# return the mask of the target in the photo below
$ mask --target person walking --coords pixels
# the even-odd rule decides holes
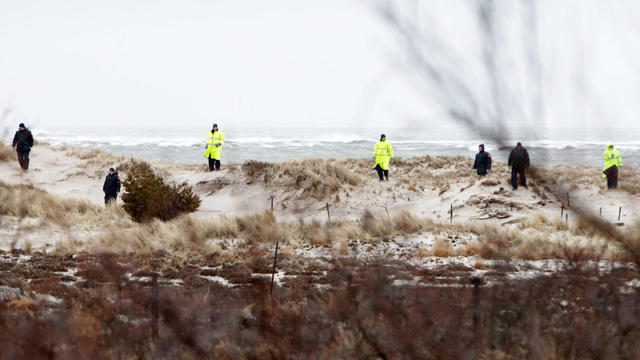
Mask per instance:
[[[213,124],[213,128],[208,134],[207,140],[206,151],[204,155],[208,160],[209,171],[220,170],[221,162],[221,150],[224,143],[225,138],[221,131],[219,131],[217,124]]]
[[[518,142],[515,148],[512,149],[509,155],[508,162],[508,166],[511,166],[511,183],[513,190],[516,190],[518,186],[517,178],[519,174],[520,180],[519,184],[526,188],[528,188],[526,181],[525,169],[530,166],[530,160],[529,155],[527,149],[522,146],[521,142]]]
[[[476,154],[474,163],[473,168],[477,170],[477,175],[484,176],[490,171],[492,162],[491,155],[485,151],[485,147],[484,144],[480,144],[478,147],[479,152]]]
[[[373,158],[374,156],[375,162],[374,169],[377,170],[378,175],[381,182],[386,178],[387,182],[389,175],[389,168],[390,160],[394,155],[392,146],[390,142],[386,140],[386,135],[382,134],[379,141],[374,147]]]
[[[121,189],[121,182],[118,174],[114,168],[110,168],[107,176],[106,176],[103,188],[105,203],[107,205],[113,202],[115,203],[117,199],[117,196]]]
[[[608,189],[615,189],[617,188],[619,168],[622,167],[622,159],[619,151],[615,148],[613,143],[609,143],[606,150],[603,153],[604,164],[603,173],[603,178],[607,178],[607,185]]]
[[[34,143],[34,140],[31,131],[27,129],[24,123],[19,123],[19,130],[15,134],[12,144],[12,148],[17,152],[18,161],[20,166],[23,171],[27,171],[29,167],[29,154]]]

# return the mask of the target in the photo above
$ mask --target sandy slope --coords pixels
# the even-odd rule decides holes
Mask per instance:
[[[366,177],[365,183],[358,186],[345,186],[334,195],[321,199],[305,196],[301,192],[249,181],[238,166],[231,166],[219,172],[206,172],[203,167],[159,163],[154,165],[162,170],[173,180],[180,182],[185,181],[195,187],[203,202],[196,216],[205,217],[221,214],[239,216],[270,209],[270,197],[274,196],[276,215],[283,219],[316,218],[323,221],[327,219],[326,203],[329,203],[332,219],[358,219],[367,208],[375,214],[393,213],[400,210],[406,210],[416,215],[441,219],[448,219],[450,206],[454,206],[454,221],[479,221],[499,223],[540,212],[554,216],[560,216],[560,201],[550,195],[548,200],[544,200],[532,191],[521,188],[516,191],[510,189],[505,171],[492,174],[483,181],[494,181],[500,184],[487,186],[481,181],[474,181],[472,185],[463,178],[458,184],[455,179],[450,179],[451,185],[447,191],[426,186],[421,189],[414,189],[394,178],[394,168],[391,172],[392,181],[380,183],[373,172],[361,175]],[[43,189],[53,194],[65,197],[83,198],[97,204],[103,204],[102,184],[110,163],[114,166],[126,159],[79,159],[76,152],[58,149],[48,146],[37,146],[31,155],[31,169],[24,175],[16,162],[0,163],[0,170],[3,175],[2,181],[15,184],[26,183]],[[599,187],[579,188],[569,193],[574,206],[578,203],[597,214],[602,207],[603,216],[613,221],[617,220],[618,208],[622,207],[622,221],[631,222],[640,219],[640,198],[621,191],[603,191]]]
[[[475,222],[491,224],[502,224],[543,214],[549,217],[560,217],[561,205],[567,199],[558,199],[540,185],[537,192],[521,188],[513,192],[507,182],[508,170],[504,164],[495,164],[493,173],[481,180],[462,164],[462,175],[453,178],[449,169],[429,170],[427,165],[419,171],[429,171],[436,176],[423,179],[416,177],[414,169],[392,168],[390,182],[379,182],[373,171],[366,173],[367,167],[356,167],[352,169],[363,177],[363,183],[356,185],[344,184],[337,192],[325,197],[316,197],[283,183],[266,183],[248,178],[239,165],[226,164],[221,172],[207,172],[205,166],[164,163],[152,164],[171,180],[190,183],[201,197],[202,204],[195,217],[206,218],[221,216],[244,216],[269,209],[273,195],[276,218],[281,221],[291,221],[316,219],[322,222],[327,221],[327,203],[332,221],[360,219],[367,209],[377,216],[384,217],[403,211],[422,217],[446,221],[450,217],[449,209],[453,206],[453,222]],[[124,163],[128,159],[105,153],[95,154],[88,150],[64,149],[42,145],[35,148],[31,157],[31,169],[23,174],[16,162],[0,163],[2,181],[12,184],[30,184],[59,196],[84,199],[99,205],[103,204],[102,186],[108,167]],[[606,191],[594,185],[577,185],[570,192],[572,206],[580,205],[596,214],[602,209],[602,216],[611,221],[617,221],[618,209],[622,207],[621,220],[627,224],[640,220],[640,197],[621,191]],[[0,223],[1,248],[8,248],[13,241],[20,240],[27,229],[42,229],[28,232],[31,245],[55,244],[68,238],[71,232],[76,240],[82,240],[102,231],[97,223],[90,227],[63,228],[55,224],[45,224],[43,219],[13,219],[5,216]],[[578,218],[568,210],[570,223]],[[441,177],[448,177],[444,186]]]

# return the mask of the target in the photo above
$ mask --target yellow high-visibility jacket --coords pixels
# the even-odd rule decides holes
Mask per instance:
[[[205,158],[215,159],[216,160],[220,160],[222,146],[225,138],[221,131],[209,131],[207,139],[207,149],[204,155]]]
[[[604,166],[603,171],[605,171],[609,168],[613,166],[617,166],[618,168],[622,166],[622,160],[619,150],[615,149],[613,143],[609,143],[606,150],[603,152]],[[606,174],[603,174],[603,177],[606,178]]]
[[[390,142],[385,140],[386,141],[380,141],[376,143],[373,154],[375,157],[375,161],[374,167],[378,165],[384,170],[389,170],[390,159],[394,156],[392,146]]]

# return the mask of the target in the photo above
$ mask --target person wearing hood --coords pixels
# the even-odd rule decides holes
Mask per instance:
[[[616,189],[618,181],[618,170],[622,165],[622,159],[619,151],[615,148],[613,143],[609,143],[606,149],[603,153],[604,164],[603,173],[603,178],[607,178],[607,185],[608,189]]]
[[[492,162],[491,155],[485,151],[485,147],[484,144],[480,144],[478,147],[479,152],[476,154],[474,163],[473,168],[477,170],[477,175],[484,176],[490,171]]]
[[[225,138],[221,131],[219,131],[217,124],[213,124],[213,128],[208,134],[206,147],[206,151],[204,155],[208,160],[209,171],[220,170],[221,150]]]
[[[511,184],[514,190],[516,190],[518,186],[517,177],[519,174],[520,178],[520,183],[523,187],[528,188],[526,181],[525,169],[530,166],[530,160],[528,152],[526,148],[525,149],[519,141],[514,149],[512,149],[509,155],[508,162],[508,166],[511,166]]]
[[[388,182],[389,166],[391,159],[394,155],[392,146],[390,142],[386,140],[386,135],[382,134],[379,143],[378,141],[374,147],[373,156],[375,160],[374,169],[377,171],[380,181],[384,181],[385,177]]]
[[[105,179],[103,187],[103,191],[105,195],[105,204],[107,205],[112,202],[116,202],[117,196],[121,189],[121,182],[118,174],[114,168],[110,168],[108,174]]]
[[[31,131],[27,129],[24,123],[19,123],[19,130],[15,134],[12,144],[13,149],[17,151],[18,161],[20,166],[23,171],[27,171],[29,166],[29,154],[34,143],[34,140]]]

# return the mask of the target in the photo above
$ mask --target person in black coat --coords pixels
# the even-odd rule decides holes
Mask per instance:
[[[491,155],[487,152],[485,150],[484,144],[480,144],[478,148],[480,150],[476,155],[474,164],[472,169],[477,169],[477,175],[484,176],[490,171],[492,162]]]
[[[29,164],[29,154],[34,143],[34,140],[31,131],[25,127],[24,123],[19,123],[19,130],[15,134],[12,144],[13,149],[17,150],[18,161],[21,167],[24,171],[28,170]]]
[[[114,168],[110,168],[109,173],[106,177],[103,187],[103,191],[105,194],[105,204],[108,204],[113,201],[115,202],[117,198],[117,194],[119,193],[121,188],[121,184],[120,179],[118,174]]]
[[[526,148],[525,149],[519,141],[514,149],[511,150],[508,160],[508,166],[511,166],[511,184],[514,190],[516,190],[518,186],[517,177],[519,174],[520,178],[520,184],[526,188],[528,188],[526,181],[525,169],[530,166],[530,161],[528,152]]]

